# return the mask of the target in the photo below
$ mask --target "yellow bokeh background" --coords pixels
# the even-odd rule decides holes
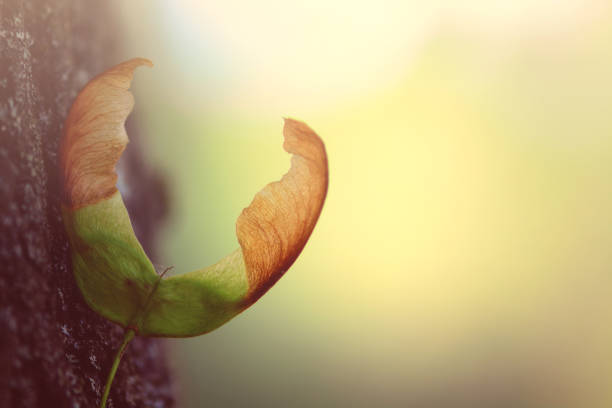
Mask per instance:
[[[137,118],[150,161],[165,171],[173,212],[164,232],[159,263],[174,265],[177,274],[211,264],[238,247],[233,226],[238,215],[262,186],[281,177],[289,168],[289,157],[282,149],[282,116],[304,120],[326,141],[331,177],[327,201],[312,237],[291,270],[258,303],[220,329],[201,338],[168,340],[181,407],[301,406],[528,407],[608,407],[612,402],[612,81],[612,7],[601,1],[425,2],[218,2],[182,0],[169,2],[120,2],[126,27],[125,57],[151,57],[157,67],[138,71],[134,84]]]

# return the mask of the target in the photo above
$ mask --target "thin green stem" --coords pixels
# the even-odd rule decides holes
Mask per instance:
[[[135,331],[132,329],[128,329],[125,334],[123,341],[115,356],[111,370],[108,376],[104,390],[104,393],[101,401],[100,408],[105,408],[108,397],[110,392],[111,386],[115,376],[119,363],[122,357],[129,342],[133,339],[135,335]]]

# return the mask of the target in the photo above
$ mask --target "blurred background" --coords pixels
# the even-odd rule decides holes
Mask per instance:
[[[612,6],[609,1],[566,0],[470,1],[329,1],[145,1],[116,2],[127,28],[124,60],[136,56],[151,58],[157,66],[139,70],[134,83],[137,116],[151,160],[164,169],[172,200],[172,215],[165,232],[159,264],[174,265],[177,274],[212,264],[237,247],[234,224],[240,212],[267,183],[278,179],[289,169],[289,156],[282,149],[282,116],[305,120],[325,141],[330,161],[329,196],[311,239],[291,270],[254,306],[217,331],[198,338],[168,340],[182,407],[594,407],[609,407],[612,403],[612,64]]]

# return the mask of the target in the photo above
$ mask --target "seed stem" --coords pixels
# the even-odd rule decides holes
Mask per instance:
[[[128,329],[125,334],[123,341],[115,356],[110,372],[108,376],[101,401],[100,408],[105,408],[108,397],[110,392],[111,386],[115,376],[119,363],[122,357],[129,342],[133,339],[135,335],[135,331],[132,329]]]

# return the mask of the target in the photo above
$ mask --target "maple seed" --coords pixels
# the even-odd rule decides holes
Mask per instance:
[[[125,121],[135,103],[129,89],[135,68],[142,65],[152,66],[150,60],[136,58],[115,66],[90,81],[78,95],[65,122],[60,158],[63,186],[62,216],[70,243],[74,276],[87,304],[102,316],[126,328],[126,335],[113,363],[104,391],[101,407],[105,406],[119,361],[128,343],[135,335],[177,337],[196,336],[216,329],[254,303],[286,272],[301,252],[312,232],[322,209],[328,186],[328,165],[324,143],[304,122],[285,118],[283,133],[285,150],[292,154],[290,171],[279,181],[268,184],[241,213],[236,222],[236,232],[240,248],[213,265],[198,270],[168,278],[158,275],[134,233],[129,216],[117,187],[116,165],[128,142]]]
[[[292,154],[290,170],[278,181],[268,184],[241,213],[236,222],[236,232],[240,248],[213,265],[198,270],[164,279],[157,275],[152,264],[134,233],[128,213],[116,185],[117,177],[115,167],[128,142],[124,122],[134,106],[134,99],[129,90],[134,71],[139,66],[153,66],[148,59],[136,58],[115,66],[91,80],[78,95],[66,119],[60,155],[63,181],[63,218],[70,242],[74,276],[86,302],[99,314],[125,327],[136,327],[139,335],[177,337],[195,336],[215,329],[255,302],[284,274],[297,258],[312,232],[323,206],[328,186],[328,165],[324,144],[314,131],[304,123],[293,119],[284,119],[284,150]]]

